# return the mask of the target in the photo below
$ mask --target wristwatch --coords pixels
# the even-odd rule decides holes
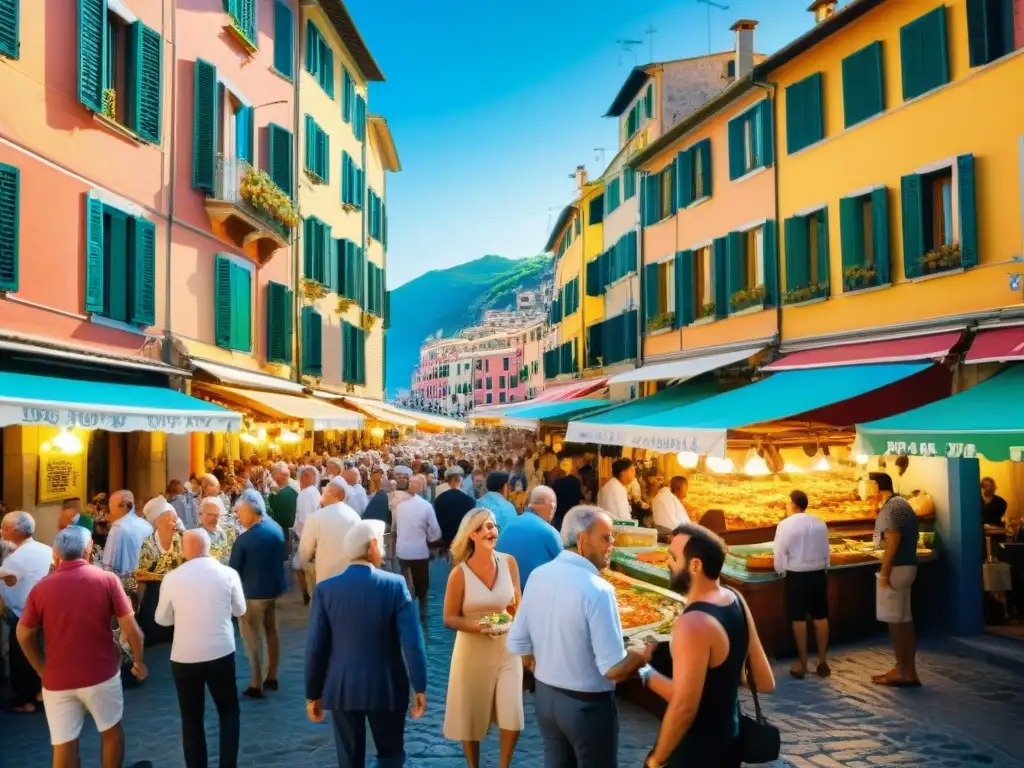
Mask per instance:
[[[641,680],[643,687],[647,689],[648,685],[650,676],[654,670],[649,664],[646,664],[638,670],[638,674]]]

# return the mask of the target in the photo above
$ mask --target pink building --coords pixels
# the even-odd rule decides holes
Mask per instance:
[[[475,406],[496,405],[517,402],[521,402],[526,399],[527,383],[522,377],[524,358],[522,347],[508,347],[498,350],[490,350],[475,357],[474,370],[473,402]]]

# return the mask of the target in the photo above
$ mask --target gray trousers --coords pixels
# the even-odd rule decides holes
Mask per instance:
[[[537,680],[535,695],[535,707],[543,742],[545,768],[618,768],[618,718],[614,694],[586,700],[577,698],[562,690],[545,684]]]

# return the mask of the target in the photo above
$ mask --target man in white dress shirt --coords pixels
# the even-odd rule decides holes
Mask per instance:
[[[778,524],[773,545],[775,571],[785,577],[788,616],[792,624],[799,659],[790,670],[791,675],[798,679],[805,678],[808,669],[807,630],[806,618],[809,614],[814,623],[818,655],[817,675],[828,678],[831,671],[827,661],[829,631],[828,616],[828,588],[827,571],[830,561],[829,529],[823,520],[807,512],[808,499],[804,491],[794,490],[790,495],[786,518]]]
[[[316,584],[345,570],[348,563],[344,555],[343,543],[348,532],[361,518],[345,501],[345,489],[340,484],[332,482],[325,487],[321,498],[323,506],[306,520],[298,550],[300,564],[304,566],[313,565]]]
[[[684,476],[675,476],[671,478],[669,486],[661,488],[655,496],[652,503],[653,518],[655,526],[661,534],[669,535],[680,525],[691,522],[687,511],[683,503],[687,493],[688,481]]]
[[[139,557],[144,540],[153,533],[153,526],[145,520],[140,510],[136,509],[132,492],[127,490],[118,490],[110,496],[108,520],[111,524],[103,552],[103,567],[122,577],[135,571],[138,567]]]
[[[641,651],[625,650],[614,588],[600,576],[600,570],[609,566],[613,545],[613,520],[600,508],[582,505],[569,510],[563,523],[562,537],[566,550],[552,561],[534,569],[506,641],[509,651],[526,657],[527,667],[532,663],[536,684],[536,711],[544,747],[546,765],[561,766],[578,765],[582,768],[613,768],[618,765],[618,723],[614,687],[648,665],[656,644],[649,640]]]
[[[17,624],[25,607],[25,603],[32,588],[49,573],[53,560],[52,548],[34,539],[35,521],[30,514],[20,511],[13,511],[5,515],[0,526],[0,536],[10,552],[0,567],[0,614],[9,628],[9,659],[12,695],[11,709],[18,713],[34,713],[41,698],[41,681],[24,654],[15,637]]]
[[[237,766],[240,734],[240,711],[235,678],[235,640],[232,618],[245,614],[246,605],[239,573],[210,556],[211,542],[206,531],[200,528],[183,533],[182,550],[186,562],[166,575],[162,583],[154,620],[161,625],[174,627],[170,661],[181,716],[183,749],[186,765],[206,767],[208,759],[204,722],[205,696],[208,688],[218,713],[220,739],[219,756],[221,766]]]
[[[361,517],[365,511],[368,501],[368,497],[365,489],[362,484],[359,470],[354,467],[347,467],[341,475],[346,485],[344,499],[346,504]]]
[[[636,472],[634,463],[629,458],[621,458],[612,463],[612,476],[598,492],[597,505],[608,513],[613,521],[629,521],[633,519],[627,488],[634,481]]]
[[[292,529],[292,548],[295,553],[292,560],[292,566],[295,571],[302,595],[304,604],[308,605],[310,601],[311,586],[315,586],[315,572],[311,566],[302,566],[298,552],[298,544],[301,540],[304,526],[310,515],[314,514],[321,506],[321,494],[317,487],[317,471],[312,467],[306,466],[299,469],[299,479],[300,489],[296,504],[296,511],[294,525]]]
[[[425,490],[426,482],[422,475],[414,475],[409,482],[410,496],[399,504],[394,514],[393,525],[395,533],[395,549],[402,572],[414,597],[419,599],[421,622],[426,622],[427,599],[429,581],[430,544],[440,541],[441,532],[433,505],[418,495]]]

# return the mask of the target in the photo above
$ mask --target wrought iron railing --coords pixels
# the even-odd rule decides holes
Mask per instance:
[[[269,212],[249,202],[243,195],[241,189],[243,181],[248,173],[254,169],[252,165],[243,159],[226,157],[218,154],[215,177],[214,199],[230,202],[283,238],[290,241],[291,237],[291,229],[276,218]]]

